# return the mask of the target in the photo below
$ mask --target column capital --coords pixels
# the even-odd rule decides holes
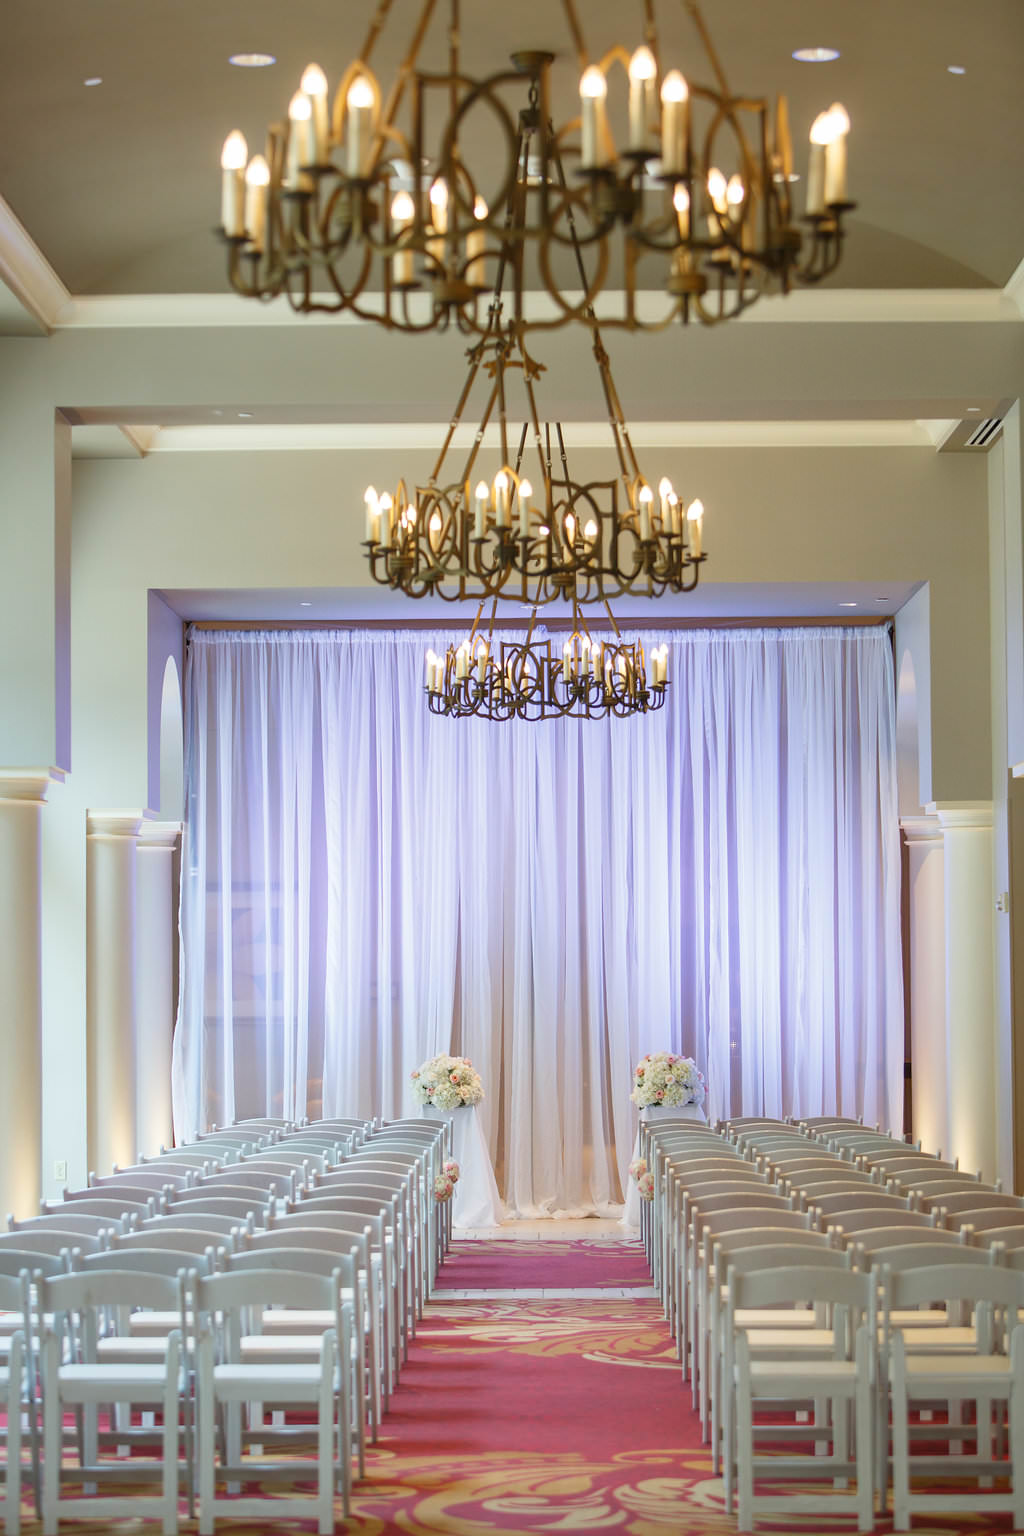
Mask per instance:
[[[991,829],[993,822],[993,804],[991,800],[932,802],[926,807],[928,814],[936,816],[943,830],[980,830]]]
[[[182,831],[183,822],[164,820],[163,821],[143,819],[137,839],[140,850],[170,851],[175,848]]]
[[[0,768],[0,800],[41,802],[45,800],[50,785],[54,782],[63,782],[65,776],[63,771],[57,768],[48,767],[44,768]]]
[[[118,838],[137,839],[144,821],[151,818],[151,813],[141,809],[126,809],[120,808],[107,810],[87,810],[87,837],[92,838]]]
[[[927,815],[900,817],[900,825],[905,841],[910,844],[942,843],[942,826],[938,815]]]

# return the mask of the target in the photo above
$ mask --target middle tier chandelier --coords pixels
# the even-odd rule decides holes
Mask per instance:
[[[655,597],[694,590],[705,558],[703,543],[704,504],[696,497],[687,506],[664,475],[654,488],[641,472],[599,331],[594,330],[594,350],[618,464],[619,480],[576,480],[570,475],[562,426],[540,421],[534,385],[543,368],[529,355],[517,324],[502,325],[499,292],[491,307],[491,330],[471,349],[468,375],[428,483],[411,492],[402,478],[393,492],[366,488],[364,546],[374,580],[415,598],[431,595],[447,601],[505,599],[541,604],[560,599],[585,603],[625,594]],[[484,399],[476,431],[459,479],[445,484],[445,464],[474,387],[482,382]],[[514,457],[510,450],[507,385],[516,378],[525,395],[524,421]],[[481,479],[479,461],[487,430],[496,420],[500,461],[493,475]],[[537,456],[537,486],[527,476],[523,460],[527,446]]]
[[[327,74],[315,63],[308,67],[282,121],[268,127],[265,152],[252,156],[240,131],[229,134],[222,155],[221,234],[227,241],[229,281],[242,296],[263,300],[284,294],[296,312],[344,312],[409,334],[451,327],[480,335],[488,328],[484,302],[496,263],[507,260],[512,267],[515,319],[527,327],[551,328],[571,322],[653,330],[695,317],[709,325],[742,313],[761,295],[825,278],[840,262],[847,211],[846,143],[850,119],[836,102],[812,124],[802,213],[793,205],[793,153],[786,100],[733,94],[694,0],[685,0],[699,47],[671,60],[658,35],[654,0],[642,0],[636,25],[623,28],[628,42],[592,58],[572,0],[561,1],[578,73],[570,102],[553,101],[550,53],[520,51],[507,66],[478,79],[462,63],[460,0],[449,0],[445,64],[424,66],[437,0],[422,0],[401,63],[385,88],[370,63],[392,10],[392,0],[378,0],[363,47],[339,77],[331,107]],[[689,69],[702,51],[713,83],[697,84]],[[567,258],[578,237],[586,258],[580,271]],[[510,224],[505,210],[519,202],[521,216]]]

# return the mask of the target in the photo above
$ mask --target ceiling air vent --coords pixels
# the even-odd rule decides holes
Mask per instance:
[[[1001,417],[990,417],[978,423],[973,432],[967,438],[964,445],[967,449],[986,448],[990,446],[1001,429],[1003,424]]]

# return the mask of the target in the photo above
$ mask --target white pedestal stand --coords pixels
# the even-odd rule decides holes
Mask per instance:
[[[650,1106],[640,1110],[640,1121],[647,1121],[657,1119],[685,1119],[706,1123],[706,1117],[702,1106],[692,1103],[676,1107]],[[631,1228],[640,1228],[641,1202],[637,1189],[636,1180],[629,1178],[622,1224]],[[639,1131],[634,1142],[631,1162],[639,1155]]]
[[[452,1200],[452,1224],[454,1229],[492,1227],[500,1224],[504,1214],[477,1108],[474,1104],[450,1112],[423,1107],[423,1118],[452,1121],[453,1158],[460,1166],[460,1175]]]

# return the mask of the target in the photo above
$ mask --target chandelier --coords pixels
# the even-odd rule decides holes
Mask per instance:
[[[269,126],[264,154],[250,156],[242,133],[229,134],[222,156],[222,233],[227,242],[229,280],[238,294],[264,300],[283,294],[296,312],[342,312],[410,333],[451,327],[479,336],[487,332],[486,296],[499,261],[512,268],[516,321],[527,328],[550,328],[573,322],[657,330],[677,320],[715,323],[739,314],[761,296],[825,278],[840,261],[848,201],[846,171],[847,114],[837,103],[812,124],[802,215],[792,203],[793,153],[786,101],[733,95],[694,0],[684,0],[714,79],[710,85],[691,80],[663,55],[651,0],[645,0],[633,51],[618,45],[595,62],[589,55],[573,0],[561,4],[579,71],[578,96],[556,116],[551,87],[552,54],[525,51],[513,55],[511,66],[479,79],[465,73],[461,63],[460,0],[448,0],[447,67],[428,69],[420,62],[438,0],[422,0],[400,68],[385,91],[370,62],[394,0],[379,0],[362,49],[340,76],[331,105],[328,78],[316,63],[306,69],[283,122]],[[586,258],[579,270],[565,259],[578,240]]]
[[[443,657],[427,650],[425,690],[431,712],[455,719],[474,717],[495,721],[522,720],[626,718],[662,708],[668,688],[668,644],[652,648],[650,684],[642,642],[623,640],[609,608],[614,640],[592,637],[578,608],[574,603],[574,628],[558,652],[547,633],[535,633],[536,606],[533,611],[525,640],[505,640],[495,629],[493,608],[487,636],[478,634],[481,608],[469,636],[459,644],[451,644]]]
[[[490,306],[491,330],[470,349],[468,374],[428,483],[411,494],[402,479],[393,493],[366,489],[364,546],[374,580],[415,598],[431,595],[447,600],[502,598],[541,604],[558,599],[588,602],[626,594],[652,597],[694,590],[706,555],[703,546],[704,505],[698,498],[685,505],[666,476],[654,488],[641,472],[598,328],[593,329],[593,345],[619,468],[619,480],[576,480],[570,475],[561,424],[541,423],[534,385],[543,369],[528,352],[517,324],[502,325],[500,292]],[[445,484],[445,463],[475,386],[483,383],[484,403],[459,479]],[[508,384],[518,379],[525,397],[524,421],[513,463],[508,425]],[[486,432],[497,417],[500,462],[488,478],[481,478],[479,460]],[[537,486],[526,476],[523,461],[528,442],[537,459]]]

